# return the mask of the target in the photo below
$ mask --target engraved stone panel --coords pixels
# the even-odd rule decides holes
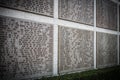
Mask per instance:
[[[59,0],[59,18],[72,21],[78,22],[86,24],[93,25],[94,19],[94,0]]]
[[[110,34],[97,32],[97,67],[99,68],[100,67],[104,67],[114,65],[118,64],[117,63],[117,35]]]
[[[38,76],[47,75],[51,75],[52,73],[52,67],[53,59],[52,61],[53,53],[53,26],[49,24],[38,23],[31,21],[19,19],[7,17],[0,16],[0,75],[2,79],[0,79],[1,80],[14,80],[11,78],[16,78],[17,80],[28,76],[32,77],[32,76],[36,77],[38,74]]]
[[[71,72],[82,70],[93,68],[93,43],[94,41],[93,36],[93,32],[89,31],[82,30],[70,28],[59,26],[59,69],[60,73],[70,72],[73,71]]]
[[[117,4],[109,0],[97,0],[97,9],[96,13],[97,11],[96,16],[97,20],[96,18],[97,21],[95,22],[97,22],[97,26],[103,28],[114,30],[117,30]]]
[[[21,10],[35,13],[49,16],[53,16],[53,0],[0,0],[0,6],[2,6],[11,8]]]

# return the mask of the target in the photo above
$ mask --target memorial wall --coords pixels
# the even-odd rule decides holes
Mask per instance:
[[[120,8],[119,4],[117,0],[0,0],[0,80],[27,80],[39,78],[43,76],[54,76],[69,73],[102,68],[119,65],[120,57],[119,52],[120,54],[119,48],[120,34],[119,29],[120,31],[119,25],[120,21],[119,18]]]

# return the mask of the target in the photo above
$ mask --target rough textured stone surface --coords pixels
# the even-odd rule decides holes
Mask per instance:
[[[60,73],[68,72],[72,71],[73,72],[79,70],[79,71],[81,70],[93,68],[93,40],[94,42],[93,37],[93,32],[89,31],[82,30],[70,28],[59,26],[59,69]]]
[[[120,15],[119,17],[119,33],[120,31]],[[119,15],[120,13],[120,5],[119,7]]]
[[[97,32],[97,67],[100,68],[98,67],[103,67],[107,66],[116,65],[117,63],[117,36],[112,34],[102,33]]]
[[[120,35],[119,37],[119,51],[120,49]],[[120,50],[119,52],[119,65],[120,63]]]
[[[94,19],[94,0],[59,0],[59,18],[72,21],[78,22],[86,24],[93,25]]]
[[[49,16],[53,16],[53,0],[0,0],[0,6],[2,6],[11,8],[21,10],[35,13]]]
[[[33,76],[50,75],[52,74],[53,54],[53,25],[38,23],[31,21],[7,17],[4,17],[0,16],[0,75],[2,79],[0,79],[1,80],[14,80],[11,78],[16,78],[17,80],[21,78],[27,77],[27,76],[31,77]]]
[[[96,17],[97,15],[96,19],[97,17],[96,21],[97,19],[97,26],[103,28],[114,30],[117,30],[117,4],[109,0],[97,0],[97,10]]]

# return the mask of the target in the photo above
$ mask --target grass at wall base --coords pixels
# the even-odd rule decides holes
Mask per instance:
[[[116,66],[114,67],[106,68],[95,70],[86,71],[79,73],[75,73],[62,75],[53,77],[43,77],[40,79],[36,79],[39,80],[120,80],[120,66]]]

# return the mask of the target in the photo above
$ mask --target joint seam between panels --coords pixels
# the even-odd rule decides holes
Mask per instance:
[[[57,76],[58,74],[58,24],[57,26],[58,22],[57,23],[58,15],[58,0],[54,0],[54,24],[53,22],[54,26],[54,31],[53,29],[54,35],[53,33],[54,37],[53,40],[54,38],[53,46],[54,44],[53,53],[53,76]]]

